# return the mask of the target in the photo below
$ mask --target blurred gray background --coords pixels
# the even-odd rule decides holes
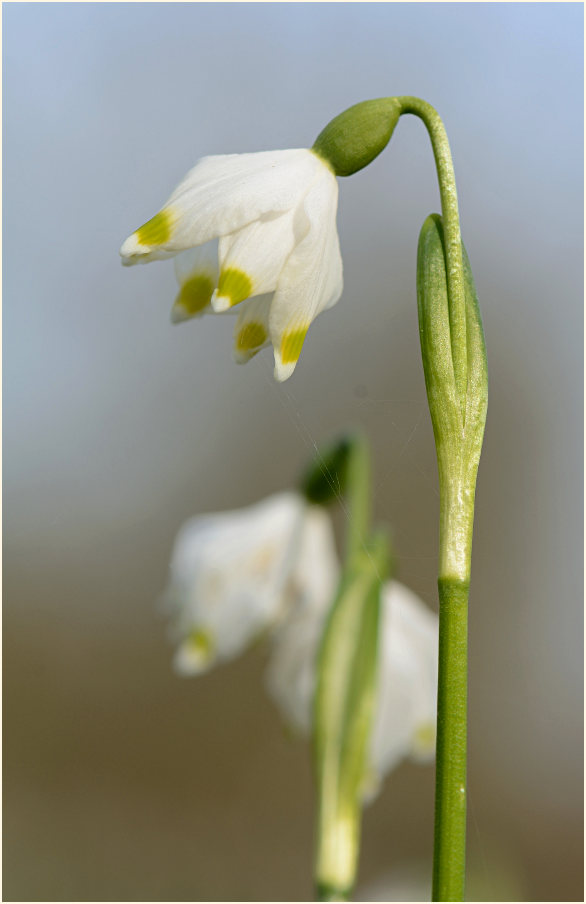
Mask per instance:
[[[263,688],[263,649],[191,682],[174,677],[164,621],[156,609],[175,532],[194,513],[240,506],[291,485],[315,447],[349,425],[363,426],[373,442],[377,517],[392,524],[401,578],[435,607],[438,505],[435,457],[419,352],[415,289],[416,242],[422,221],[440,205],[431,151],[422,123],[403,118],[386,152],[368,169],[340,183],[339,226],[346,288],[338,306],[314,323],[293,379],[275,385],[270,351],[240,369],[231,362],[231,321],[214,317],[173,328],[168,317],[176,289],[171,262],[123,270],[117,252],[124,237],[152,215],[200,155],[310,145],[327,120],[354,102],[387,94],[418,94],[435,105],[444,118],[454,153],[464,232],[484,315],[491,381],[489,415],[478,489],[470,628],[470,899],[483,900],[583,900],[582,881],[582,158],[582,5],[573,3],[49,4],[4,5],[4,716],[4,900],[311,900],[312,789],[308,746],[288,740]],[[429,878],[432,830],[433,768],[403,765],[366,812],[358,898],[418,897]]]

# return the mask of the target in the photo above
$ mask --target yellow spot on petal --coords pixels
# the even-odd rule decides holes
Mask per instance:
[[[213,278],[206,274],[199,274],[193,276],[183,284],[176,300],[176,304],[180,306],[190,315],[195,315],[205,309],[209,304],[215,287]]]
[[[190,652],[202,660],[202,662],[206,662],[210,660],[214,651],[214,647],[213,638],[206,632],[201,629],[195,629],[188,635],[187,642]]]
[[[436,733],[436,728],[434,723],[430,722],[420,724],[415,731],[413,741],[414,748],[417,753],[421,755],[423,754],[432,753],[435,747]]]
[[[252,290],[252,282],[249,276],[245,272],[235,268],[227,268],[221,272],[217,292],[218,296],[226,297],[230,299],[230,305],[233,306],[250,297]]]
[[[251,351],[260,348],[266,341],[267,337],[267,333],[263,324],[251,321],[243,326],[237,337],[236,346],[239,351]]]
[[[281,358],[283,364],[289,364],[297,361],[300,355],[305,337],[308,330],[308,325],[294,330],[286,331],[283,335],[281,341]]]
[[[173,222],[171,211],[167,209],[159,212],[151,219],[137,230],[135,234],[137,240],[141,245],[148,246],[153,246],[165,244],[170,239],[172,230]]]

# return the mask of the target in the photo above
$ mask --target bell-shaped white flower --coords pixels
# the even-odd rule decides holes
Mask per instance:
[[[323,607],[323,601],[334,595],[337,578],[337,563],[331,526],[325,511],[309,505],[296,493],[281,493],[245,509],[194,518],[185,524],[178,535],[172,556],[170,580],[164,598],[173,618],[172,633],[178,645],[174,663],[177,670],[186,675],[204,672],[217,662],[236,656],[258,637],[278,625],[293,606],[303,608]]]
[[[336,223],[338,192],[337,180],[330,166],[315,152],[305,149],[205,157],[185,177],[158,214],[137,230],[123,244],[120,251],[124,265],[178,256],[178,274],[181,290],[171,316],[175,322],[206,312],[221,313],[242,305],[235,332],[235,357],[242,364],[270,342],[274,348],[276,379],[285,381],[295,369],[308,328],[317,315],[337,302],[342,292],[342,265]],[[205,250],[199,255],[189,250],[202,246]],[[205,247],[216,238],[219,246]],[[215,255],[215,269],[208,265]]]
[[[364,795],[369,798],[375,793],[383,776],[407,756],[419,761],[433,758],[435,747],[438,648],[438,619],[416,595],[398,581],[392,581],[383,586],[382,597],[377,690],[369,755],[368,774],[365,781]],[[304,735],[311,732],[312,710],[316,679],[316,661],[328,608],[328,604],[295,612],[277,631],[267,674],[268,690],[290,724]]]

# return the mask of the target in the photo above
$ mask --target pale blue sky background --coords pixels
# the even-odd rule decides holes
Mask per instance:
[[[311,790],[306,748],[289,744],[261,690],[262,656],[258,653],[201,681],[183,684],[171,675],[164,627],[154,610],[176,528],[195,512],[242,505],[289,485],[317,444],[355,423],[372,437],[377,479],[377,515],[393,525],[401,578],[436,606],[437,478],[418,347],[414,260],[419,226],[439,204],[429,140],[416,119],[402,119],[387,151],[367,170],[340,184],[339,225],[346,287],[339,305],[313,325],[296,374],[285,386],[274,385],[269,352],[240,369],[231,360],[231,325],[219,317],[172,328],[168,317],[176,287],[171,263],[123,271],[116,251],[127,234],[154,213],[200,155],[310,145],[327,120],[354,102],[386,94],[419,94],[441,111],[452,144],[466,241],[484,315],[491,381],[490,410],[479,484],[471,610],[470,847],[478,897],[502,899],[567,900],[580,898],[582,843],[582,313],[583,9],[572,3],[58,4],[4,4],[4,465],[6,729],[5,892],[14,899],[280,900],[284,881],[296,901],[310,896]],[[390,778],[384,793],[366,815],[362,882],[368,883],[413,861],[429,867],[433,770],[405,766]]]

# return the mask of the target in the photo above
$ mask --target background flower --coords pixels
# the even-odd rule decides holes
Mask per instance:
[[[170,580],[164,596],[165,603],[172,616],[172,637],[178,644],[174,665],[181,674],[192,675],[205,671],[217,662],[238,655],[254,640],[287,618],[291,611],[322,610],[335,591],[338,573],[332,529],[327,515],[323,510],[306,504],[301,496],[291,492],[278,494],[244,509],[193,518],[183,526],[176,540],[171,561]]]

